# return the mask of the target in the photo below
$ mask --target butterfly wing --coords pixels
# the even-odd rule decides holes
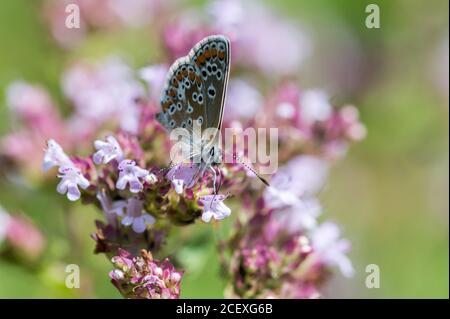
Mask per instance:
[[[187,56],[176,60],[169,70],[161,100],[162,111],[156,115],[158,120],[169,131],[177,127],[188,128],[193,126],[194,121],[201,126],[202,131],[209,127],[220,128],[222,119],[224,102],[229,73],[230,53],[230,46],[229,41],[225,36],[215,35],[207,37],[196,44]]]
[[[220,130],[221,126],[227,86],[229,74],[230,62],[230,42],[226,37],[219,35],[214,35],[206,38],[199,42],[190,52],[189,57],[197,67],[200,72],[201,79],[203,83],[203,94],[206,100],[206,107],[205,112],[208,128],[216,128]]]
[[[193,120],[197,121],[203,129],[206,125],[205,99],[203,93],[203,83],[200,76],[200,70],[191,62],[189,56],[177,59],[169,70],[161,99],[161,112],[156,115],[157,120],[169,131],[177,127],[186,128],[193,126]]]

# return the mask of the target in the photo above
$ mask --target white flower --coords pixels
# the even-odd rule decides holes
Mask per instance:
[[[305,92],[304,92],[300,98],[300,112],[301,120],[307,124],[311,124],[318,121],[326,121],[331,116],[332,112],[332,107],[329,102],[329,98],[327,94],[323,91],[319,90],[310,90]]]
[[[183,193],[184,185],[184,181],[180,179],[174,179],[172,182],[173,188],[174,186],[175,191],[177,194],[181,194]]]
[[[100,203],[103,211],[106,217],[110,223],[116,221],[117,216],[123,216],[124,209],[126,208],[127,204],[128,203],[124,200],[112,201],[110,197],[109,197],[104,189],[102,189],[102,190],[98,192],[96,196]]]
[[[292,205],[277,209],[274,215],[275,218],[288,232],[293,233],[300,230],[307,229],[311,229],[317,225],[317,217],[321,214],[322,210],[320,203],[317,199],[313,198],[309,198],[307,199],[297,199],[296,203]]]
[[[152,173],[148,174],[145,178],[144,176],[144,179],[147,183],[152,184],[156,183],[158,180],[156,176]]]
[[[123,152],[119,144],[116,139],[112,136],[106,137],[106,142],[101,140],[96,140],[94,143],[95,148],[97,151],[93,156],[94,163],[98,165],[102,163],[106,164],[110,162],[111,160],[115,159],[120,162],[123,158]]]
[[[58,176],[61,180],[57,187],[57,191],[61,194],[67,194],[67,198],[72,201],[78,200],[81,194],[78,188],[79,185],[82,189],[86,189],[90,184],[88,180],[84,177],[79,169],[73,166],[62,166],[59,168],[59,172]]]
[[[323,264],[330,266],[337,266],[345,277],[353,277],[354,271],[351,261],[345,254],[349,251],[351,246],[349,241],[344,239],[339,239],[340,231],[336,224],[329,222],[325,222],[311,232],[311,240],[314,257],[319,259]]]
[[[231,121],[241,119],[248,120],[253,118],[263,104],[263,98],[260,92],[250,83],[244,80],[240,79],[235,79],[230,82],[227,93],[226,106],[227,111],[224,115],[224,121]]]
[[[43,171],[47,171],[51,168],[55,166],[59,167],[64,166],[68,167],[70,166],[74,166],[73,162],[70,159],[65,153],[60,145],[55,141],[55,140],[51,139],[47,141],[47,147],[45,151],[42,167]]]
[[[226,195],[206,195],[199,198],[200,203],[204,206],[203,210],[202,219],[205,222],[209,222],[213,216],[217,220],[221,220],[230,215],[232,210],[222,202],[226,199]]]
[[[255,66],[268,75],[272,77],[294,74],[298,72],[301,65],[310,54],[312,45],[309,35],[300,28],[300,26],[292,21],[281,19],[271,10],[259,1],[244,1],[240,0],[244,14],[240,21],[235,21],[233,30],[237,31],[233,34],[239,46],[239,59],[244,60],[247,64]]]
[[[137,193],[143,190],[143,185],[139,178],[144,179],[149,175],[149,171],[141,168],[136,165],[135,161],[124,159],[119,165],[119,177],[116,183],[116,187],[120,190],[124,190],[129,183],[130,187],[130,191],[133,193]]]
[[[207,11],[211,17],[211,21],[218,30],[223,30],[229,33],[239,31],[239,27],[245,19],[244,9],[240,0],[217,0],[211,2],[207,8]]]
[[[182,194],[184,187],[189,188],[193,187],[195,183],[194,176],[197,171],[197,166],[190,164],[187,165],[183,164],[177,164],[169,170],[166,176],[171,181],[174,188],[177,194]]]
[[[164,64],[159,64],[157,65],[153,65],[143,68],[139,71],[139,75],[141,79],[145,81],[149,85],[150,89],[151,96],[156,99],[159,99],[159,96],[165,82],[168,70],[168,66]]]
[[[2,241],[6,236],[8,228],[8,226],[10,222],[10,217],[8,213],[1,207],[0,208],[0,244]]]
[[[300,156],[291,160],[274,175],[271,180],[271,186],[265,190],[264,197],[267,206],[275,210],[275,218],[287,231],[292,232],[305,229],[310,229],[316,225],[316,220],[321,212],[321,206],[319,202],[315,197],[323,186],[327,176],[328,170],[328,166],[326,162],[318,158],[310,156]]]
[[[122,220],[122,224],[126,226],[130,226],[131,224],[133,230],[137,233],[141,233],[145,231],[147,224],[154,224],[155,218],[148,214],[143,211],[143,202],[135,198],[130,198],[127,202],[127,214]]]
[[[292,104],[288,102],[282,102],[277,105],[276,112],[277,116],[284,119],[288,119],[292,118],[295,114],[295,106]]]

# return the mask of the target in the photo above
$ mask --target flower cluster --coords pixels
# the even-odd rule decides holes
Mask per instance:
[[[317,223],[317,218],[321,211],[321,207],[316,195],[322,187],[327,175],[327,163],[320,159],[310,156],[300,156],[291,160],[271,178],[272,185],[263,192],[262,196],[256,199],[256,204],[247,210],[247,214],[237,220],[235,231],[230,238],[222,243],[225,264],[229,271],[230,283],[227,292],[230,297],[257,298],[277,297],[286,298],[315,298],[320,296],[320,287],[327,277],[330,267],[337,266],[345,276],[352,276],[353,270],[351,263],[346,254],[350,249],[349,241],[339,238],[340,232],[338,226],[331,222]],[[226,248],[229,253],[227,257]]]
[[[43,15],[50,29],[52,36],[60,46],[66,49],[74,49],[85,39],[89,32],[100,30],[109,30],[113,31],[124,26],[136,27],[147,26],[152,22],[157,22],[156,19],[170,7],[170,1],[152,0],[132,0],[126,1],[126,5],[123,1],[107,0],[98,1],[82,0],[48,0],[43,9]],[[73,18],[74,22],[78,22],[78,28],[70,28],[64,27],[69,14],[75,14],[79,13],[79,19]]]
[[[302,90],[294,80],[298,70],[311,49],[309,37],[295,24],[282,18],[263,5],[253,1],[215,0],[199,11],[180,12],[172,10],[170,17],[157,0],[131,0],[125,11],[116,9],[117,1],[102,0],[102,11],[90,1],[77,0],[86,29],[81,29],[82,38],[95,29],[126,25],[125,21],[140,21],[134,14],[150,15],[162,23],[155,23],[155,31],[161,39],[165,56],[154,64],[135,70],[120,59],[112,57],[96,62],[80,61],[70,66],[63,75],[61,84],[64,100],[74,110],[65,118],[59,115],[54,102],[43,88],[22,82],[15,82],[7,89],[7,102],[20,124],[18,131],[1,138],[0,156],[18,167],[27,167],[28,174],[47,182],[53,171],[59,180],[55,190],[70,200],[96,206],[103,216],[96,222],[96,232],[90,236],[96,241],[95,253],[104,254],[115,266],[109,277],[125,298],[175,298],[179,296],[182,273],[173,267],[183,267],[183,261],[175,257],[169,262],[165,244],[173,228],[199,223],[217,223],[226,218],[235,218],[231,234],[220,241],[221,260],[229,281],[226,294],[233,297],[250,298],[314,298],[320,296],[320,288],[329,276],[333,267],[338,267],[345,276],[352,276],[353,268],[346,254],[350,248],[349,242],[341,238],[338,226],[330,222],[318,222],[323,209],[317,196],[325,184],[329,170],[334,160],[342,158],[350,144],[364,138],[366,131],[354,106],[333,106],[326,93],[318,89]],[[168,134],[154,117],[160,109],[159,98],[169,66],[174,59],[186,54],[195,43],[206,35],[219,33],[230,37],[233,59],[222,127],[243,128],[278,128],[279,161],[282,166],[269,180],[270,187],[258,182],[251,170],[258,170],[258,165],[243,164],[237,161],[214,167],[215,174],[208,170],[200,177],[198,164],[188,163],[169,164],[171,143]],[[61,15],[61,7],[52,1],[46,8],[53,33],[57,40],[66,39],[57,26]],[[42,157],[41,149],[46,144],[42,165],[34,159]],[[47,175],[36,172],[40,165]],[[154,10],[145,11],[149,4]],[[247,152],[239,149],[239,156]]]
[[[111,260],[115,268],[109,274],[111,281],[125,298],[148,299],[175,299],[179,297],[180,291],[180,285],[182,277],[182,273],[175,270],[174,266],[166,259],[162,262],[153,259],[152,253],[145,250],[141,251],[140,256],[134,257],[125,250],[119,249],[119,255],[115,256]]]
[[[40,231],[29,219],[24,216],[15,214],[11,214],[7,212],[0,206],[0,253],[3,254],[11,255],[18,258],[28,265],[34,263],[42,254],[46,244],[46,241],[43,235]]]
[[[223,203],[227,196],[212,194],[211,178],[207,173],[198,180],[193,178],[197,168],[192,164],[178,164],[168,168],[157,156],[159,145],[168,146],[166,134],[152,116],[141,118],[148,123],[138,125],[143,129],[136,135],[120,130],[116,136],[109,135],[103,140],[97,140],[93,142],[94,149],[89,157],[69,157],[55,140],[48,140],[43,163],[43,169],[58,168],[60,181],[56,190],[72,201],[81,199],[83,203],[94,203],[103,213],[105,222],[96,220],[97,231],[91,236],[96,242],[95,253],[103,253],[109,258],[116,255],[123,255],[125,250],[131,256],[137,256],[142,248],[162,256],[162,248],[171,227],[191,224],[201,217],[204,222],[210,222],[211,219],[220,220],[231,214],[231,210]],[[179,292],[164,289],[159,282],[157,287],[152,287],[153,281],[146,283],[141,282],[146,292],[135,289],[130,290],[127,294],[136,293],[135,297],[164,298],[177,296]],[[230,180],[225,184],[233,185],[232,179],[221,172],[224,180]],[[115,286],[123,293],[116,281]],[[152,108],[145,104],[142,108]],[[167,260],[163,265],[169,264]]]
[[[314,89],[302,91],[294,82],[283,82],[271,93],[264,106],[264,112],[256,109],[253,114],[246,115],[247,118],[254,118],[254,123],[247,123],[247,125],[255,125],[259,127],[279,127],[280,143],[281,151],[279,155],[282,161],[288,160],[296,154],[304,153],[313,154],[331,160],[342,158],[348,149],[349,143],[362,140],[366,134],[365,126],[360,122],[357,108],[351,105],[335,108],[330,102],[328,95],[322,90]],[[238,100],[234,106],[230,105],[230,109],[234,110],[239,107],[240,103],[245,103],[247,100]]]

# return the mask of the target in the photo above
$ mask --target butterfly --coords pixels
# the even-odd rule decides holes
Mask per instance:
[[[219,146],[219,133],[221,128],[230,68],[230,42],[228,38],[222,35],[212,35],[203,39],[194,46],[187,55],[176,60],[169,69],[161,98],[161,112],[156,115],[157,120],[170,132],[175,129],[182,128],[191,133],[190,146],[194,146],[194,151],[187,156],[191,159],[196,159],[196,171],[192,180],[193,182],[202,176],[207,169],[212,169],[214,176],[214,190],[215,186],[216,172],[212,167],[221,163],[222,152]],[[209,129],[215,132],[208,140],[196,132],[196,127],[202,132]]]

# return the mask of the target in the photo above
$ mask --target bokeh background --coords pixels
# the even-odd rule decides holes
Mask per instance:
[[[444,0],[347,1],[343,0],[291,1],[265,1],[287,19],[300,23],[311,36],[313,51],[302,66],[299,75],[301,87],[324,87],[338,104],[351,103],[357,106],[368,132],[367,138],[351,149],[347,157],[333,167],[329,183],[321,195],[325,208],[325,215],[343,225],[345,235],[354,244],[350,255],[356,270],[356,277],[349,280],[337,276],[329,288],[334,297],[387,298],[449,298],[449,245],[448,228],[449,206],[449,161],[448,20],[449,2]],[[40,264],[18,264],[0,254],[0,298],[7,298],[75,298],[79,297],[120,298],[119,293],[111,286],[107,275],[111,267],[104,257],[92,254],[94,243],[88,236],[94,229],[93,220],[97,215],[85,206],[77,205],[65,216],[67,207],[52,186],[44,187],[25,182],[17,176],[14,183],[2,174],[0,184],[0,202],[6,211],[25,213],[47,237],[47,248]],[[69,62],[81,57],[98,58],[117,53],[124,55],[138,68],[158,59],[159,52],[153,49],[151,29],[126,29],[111,33],[99,32],[90,37],[76,50],[66,51],[55,45],[42,18],[41,11],[42,1],[0,1],[0,135],[14,128],[3,91],[11,81],[21,79],[45,86],[66,113],[60,86],[60,75]],[[225,284],[219,276],[214,242],[205,240],[215,229],[195,225],[180,255],[186,258],[189,275],[183,278],[182,297],[222,297]],[[69,263],[79,264],[81,268],[82,289],[66,289],[64,267]],[[378,264],[381,271],[381,288],[368,290],[364,284],[366,264]],[[378,4],[381,11],[381,29],[365,28],[366,7],[370,3]],[[183,1],[181,5],[190,8],[201,7],[205,1]]]

